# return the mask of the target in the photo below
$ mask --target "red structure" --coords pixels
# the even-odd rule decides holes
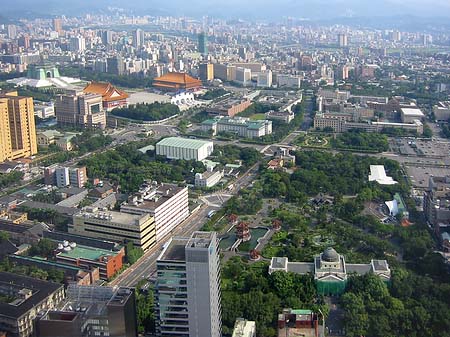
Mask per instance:
[[[251,250],[250,253],[250,259],[254,261],[256,261],[260,259],[261,257],[260,253],[256,250]]]
[[[235,214],[230,214],[228,217],[229,222],[232,224],[236,224],[238,220],[238,216]]]
[[[246,242],[250,240],[251,238],[251,234],[250,232],[248,223],[244,222],[240,222],[236,227],[236,232],[237,238],[242,240],[242,242]]]
[[[113,86],[112,84],[103,82],[92,82],[83,89],[83,93],[97,94],[102,96],[103,108],[107,110],[110,110],[114,108],[118,108],[122,107],[127,106],[127,100],[129,96],[127,93]]]
[[[200,88],[202,85],[201,81],[192,77],[185,73],[171,72],[159,77],[154,79],[153,84],[154,87],[160,89],[168,91],[174,91],[194,89]]]
[[[273,230],[278,231],[281,229],[282,222],[278,219],[274,219],[272,222],[272,226]]]

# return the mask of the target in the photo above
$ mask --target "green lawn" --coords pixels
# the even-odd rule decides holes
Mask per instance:
[[[250,119],[255,120],[262,120],[266,119],[265,116],[265,114],[263,113],[258,113],[256,114],[252,114],[254,115],[250,116]]]

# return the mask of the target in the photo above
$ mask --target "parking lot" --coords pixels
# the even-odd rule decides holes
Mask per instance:
[[[428,188],[429,182],[429,176],[443,176],[450,175],[450,169],[448,168],[430,167],[426,166],[420,167],[422,166],[406,166],[406,170],[413,187],[415,188],[419,188],[423,189]]]
[[[399,154],[407,156],[423,156],[431,158],[439,158],[448,157],[450,152],[450,145],[448,142],[437,140],[424,140],[409,138],[396,138],[390,140],[390,146],[392,151]]]

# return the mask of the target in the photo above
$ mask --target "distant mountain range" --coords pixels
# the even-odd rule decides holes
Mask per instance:
[[[443,16],[447,19],[439,19],[444,23],[448,22],[450,17],[450,0],[346,0],[214,0],[170,0],[164,2],[160,0],[133,0],[129,1],[117,0],[84,0],[70,1],[48,0],[15,0],[2,7],[2,14],[10,18],[38,16],[42,17],[60,15],[76,15],[95,12],[108,12],[108,7],[125,8],[129,13],[137,15],[182,15],[200,17],[207,15],[226,18],[259,19],[275,20],[286,16],[311,19],[315,21],[334,21],[349,22],[367,24],[368,20],[375,24],[380,21],[384,23],[385,17],[392,18],[403,17],[401,24],[417,26],[419,18]],[[427,19],[420,19],[421,23]]]

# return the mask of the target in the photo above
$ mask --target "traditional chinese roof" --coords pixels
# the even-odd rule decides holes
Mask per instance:
[[[164,87],[168,86],[185,87],[201,86],[202,82],[200,80],[196,79],[185,73],[174,72],[170,72],[160,77],[154,79],[154,85]]]
[[[129,96],[127,93],[113,86],[112,84],[104,82],[92,82],[83,89],[84,94],[85,93],[98,94],[102,96],[102,100],[107,102],[123,100],[128,98]]]

